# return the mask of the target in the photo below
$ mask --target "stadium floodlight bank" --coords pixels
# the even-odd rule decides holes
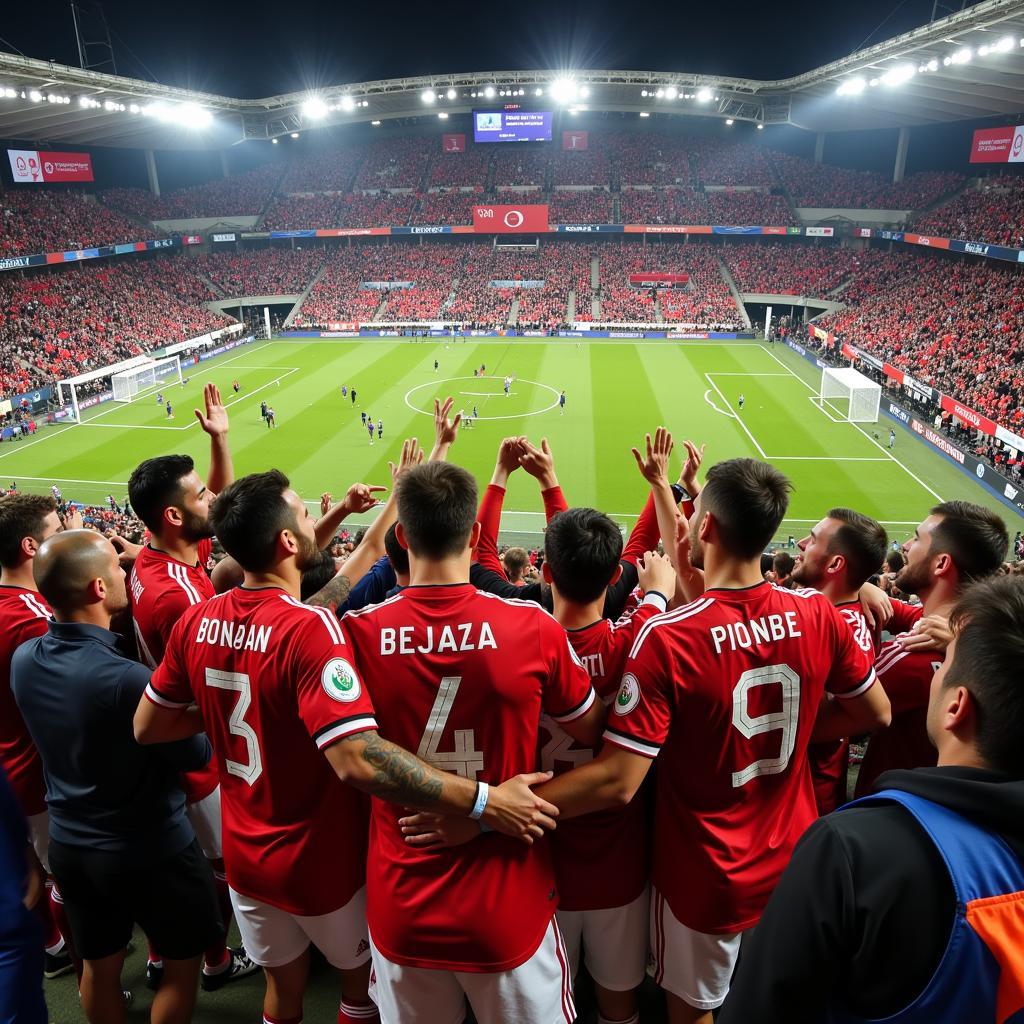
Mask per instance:
[[[111,375],[111,384],[114,401],[130,402],[142,392],[155,387],[170,377],[180,383],[182,376],[179,357],[175,355],[161,360],[153,360],[142,365]]]
[[[878,423],[881,392],[881,386],[857,370],[849,367],[824,367],[822,374],[820,392],[818,401],[822,408],[827,407],[844,420],[855,423]]]

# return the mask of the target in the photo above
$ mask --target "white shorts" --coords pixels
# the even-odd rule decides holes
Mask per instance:
[[[28,824],[30,841],[36,855],[46,873],[50,873],[48,857],[49,840],[48,823],[48,811],[44,811],[28,817]]]
[[[365,887],[358,891],[346,905],[328,914],[316,916],[298,916],[236,892],[232,887],[229,891],[238,929],[247,955],[262,967],[280,967],[297,959],[313,943],[333,966],[344,971],[365,965],[370,956],[365,910],[366,898]]]
[[[705,934],[692,930],[677,920],[663,897],[653,888],[651,902],[650,927],[650,943],[654,968],[654,980],[658,985],[696,1009],[711,1010],[721,1006],[727,994],[739,954],[743,932],[727,934]]]
[[[221,792],[219,784],[207,797],[187,806],[186,813],[202,850],[208,860],[219,860],[223,857],[222,849]]]
[[[556,921],[553,917],[539,947],[528,961],[513,969],[496,973],[457,972],[402,966],[387,960],[371,942],[373,965],[369,991],[380,1012],[381,1024],[459,1024],[465,1019],[467,998],[479,1024],[519,1024],[573,1024],[576,1018],[568,961]]]
[[[602,988],[612,991],[629,991],[640,985],[644,978],[647,959],[650,892],[646,887],[643,893],[631,903],[617,908],[586,911],[557,911],[557,919],[563,938],[574,980],[578,969],[581,944],[585,964],[593,980]]]

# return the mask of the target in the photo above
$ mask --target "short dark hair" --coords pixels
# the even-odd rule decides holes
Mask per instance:
[[[700,498],[702,512],[713,514],[724,547],[732,554],[741,558],[753,558],[759,555],[772,540],[787,510],[792,483],[770,464],[750,458],[736,458],[718,463],[709,470]]]
[[[396,574],[408,575],[410,570],[407,550],[401,546],[397,539],[397,522],[391,525],[385,535],[384,542],[385,551],[389,561]]]
[[[792,574],[795,564],[795,559],[788,551],[779,551],[773,557],[772,567],[778,577],[788,578]]]
[[[21,544],[25,537],[31,537],[41,543],[44,519],[58,507],[52,496],[26,493],[12,493],[0,499],[0,567],[15,568],[21,560]]]
[[[952,500],[936,505],[930,510],[932,515],[943,517],[932,533],[930,555],[949,553],[964,583],[985,578],[998,570],[1006,556],[1009,544],[1009,535],[1004,521],[999,515],[983,506],[963,500]]]
[[[1024,657],[1024,579],[1010,574],[979,582],[967,588],[951,612],[950,623],[956,637],[955,654],[943,681],[944,688],[963,686],[970,692],[977,710],[977,748],[984,761],[993,769],[1020,777],[1024,776],[1024,750],[1020,738],[1024,723],[1024,690],[1020,678],[1020,666]]]
[[[145,460],[131,474],[128,484],[129,501],[135,513],[152,533],[159,533],[163,511],[170,506],[180,504],[183,499],[182,479],[195,469],[193,459],[187,455],[166,455]]]
[[[897,548],[889,551],[885,557],[884,564],[888,572],[899,572],[906,564],[906,560],[901,550]]]
[[[433,560],[460,554],[468,544],[476,518],[477,502],[477,487],[473,476],[460,467],[444,462],[433,462],[413,467],[399,479],[396,489],[399,522],[402,526],[409,550],[415,555]]]
[[[284,528],[299,532],[294,512],[284,500],[284,492],[290,487],[290,481],[281,471],[273,469],[262,473],[250,474],[231,483],[220,493],[211,506],[210,517],[216,534],[224,548],[246,571],[259,572],[273,565],[277,537]]]
[[[621,530],[606,514],[590,508],[572,508],[555,515],[547,525],[544,541],[545,559],[555,585],[562,596],[575,603],[586,604],[596,600],[605,592],[620,561],[623,545]]]
[[[310,597],[317,593],[329,582],[333,579],[337,572],[334,559],[327,550],[321,550],[318,554],[315,564],[302,572],[300,586],[300,600],[304,602]]]
[[[887,531],[875,520],[850,508],[838,507],[829,510],[827,517],[843,524],[834,534],[830,543],[830,553],[839,553],[847,562],[849,582],[860,586],[873,574],[877,573],[884,563],[888,542]]]

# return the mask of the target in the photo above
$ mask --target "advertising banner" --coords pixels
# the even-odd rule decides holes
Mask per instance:
[[[466,138],[465,134],[442,134],[442,151],[446,153],[461,153],[465,152],[466,144]]]
[[[360,328],[358,322],[328,322],[327,327],[330,331],[356,331]]]
[[[473,206],[473,227],[475,232],[512,233],[548,232],[548,204],[543,204],[517,206],[501,205]]]
[[[654,287],[683,287],[688,283],[689,277],[687,273],[642,272],[629,275],[629,283],[634,286],[649,288]]]
[[[212,240],[216,243],[221,242],[236,242],[236,233],[214,233],[212,236]]]
[[[835,229],[830,226],[809,226],[804,229],[804,234],[808,237],[833,237]]]
[[[1004,126],[995,128],[979,129],[974,132],[970,156],[970,163],[999,163],[1018,162],[1024,159],[1024,126]]]
[[[872,229],[865,227],[858,227],[853,230],[854,237],[863,238],[872,238]]]
[[[7,150],[13,179],[15,183],[28,183],[89,182],[94,181],[91,157],[88,153],[47,151]]]
[[[940,401],[942,409],[955,417],[965,424],[990,436],[996,436],[996,424],[990,419],[964,405],[947,395],[942,395]]]
[[[588,150],[588,131],[572,130],[572,131],[562,131],[562,150],[583,151]]]
[[[517,110],[494,110],[486,111],[478,110],[473,112],[474,142],[481,143],[551,141],[553,113]]]

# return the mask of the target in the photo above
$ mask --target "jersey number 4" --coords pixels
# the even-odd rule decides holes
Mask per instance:
[[[239,777],[252,786],[263,772],[261,752],[255,730],[243,719],[251,704],[251,688],[249,676],[244,673],[230,672],[207,668],[205,676],[206,686],[237,692],[239,696],[230,715],[228,726],[231,735],[238,737],[245,743],[247,754],[246,763],[225,758],[225,766],[229,774]]]
[[[442,751],[438,749],[461,684],[461,676],[442,677],[417,753],[419,757],[441,770],[449,771],[464,777],[475,779],[476,773],[484,769],[483,753],[475,749],[474,729],[458,729],[454,731],[454,751]]]
[[[732,787],[739,788],[758,776],[779,774],[786,771],[795,746],[800,709],[800,679],[798,674],[787,665],[776,665],[750,669],[742,674],[734,687],[732,724],[747,740],[770,731],[781,731],[780,750],[778,757],[758,759],[739,771],[732,773]],[[755,716],[750,715],[748,707],[749,694],[755,687],[777,685],[781,687],[781,710]]]

